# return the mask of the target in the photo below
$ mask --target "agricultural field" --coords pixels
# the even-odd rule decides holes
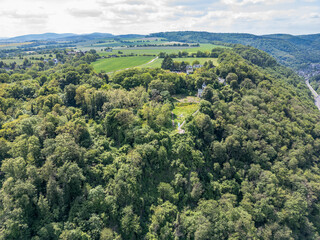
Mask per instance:
[[[147,63],[151,61],[155,57],[151,56],[135,56],[131,57],[123,57],[115,58],[101,59],[97,61],[92,63],[92,65],[97,73],[98,72],[104,71],[108,73],[123,69],[136,67]]]
[[[96,49],[98,54],[103,57],[103,56],[116,55],[114,54],[123,55],[128,55],[132,54],[136,56],[115,58],[101,59],[96,62],[92,63],[93,67],[97,72],[104,71],[108,73],[116,71],[134,67],[149,68],[154,68],[161,67],[162,59],[156,59],[160,52],[165,52],[168,54],[173,53],[177,53],[180,51],[185,51],[189,53],[195,53],[198,51],[211,51],[213,48],[221,46],[210,44],[202,44],[198,47],[184,47],[180,46],[176,47],[171,46],[165,47],[139,47],[113,48],[113,52],[106,52]],[[198,60],[202,64],[209,60],[213,61],[214,65],[217,65],[217,59],[213,58],[174,58],[174,60],[179,62],[186,61],[191,64],[193,61]],[[162,44],[166,43],[163,41],[153,41]],[[110,44],[113,41],[109,40]],[[152,40],[149,42],[153,44]],[[135,40],[138,44],[137,40]],[[127,40],[130,41],[134,40]],[[143,44],[144,42],[140,43]],[[142,56],[147,55],[149,56]]]
[[[162,58],[155,58],[155,56],[134,56],[130,57],[124,57],[114,58],[100,59],[97,61],[92,63],[92,65],[97,73],[103,71],[109,73],[120,70],[124,70],[124,69],[137,67],[140,68],[160,68],[163,60]],[[191,65],[193,61],[197,60],[201,63],[199,64],[203,64],[207,61],[211,60],[214,64],[216,66],[218,65],[217,60],[216,58],[174,58],[174,61],[180,62],[184,61],[190,63]]]
[[[15,48],[19,46],[28,45],[32,44],[34,42],[24,42],[22,43],[0,43],[0,49],[4,49]]]
[[[13,62],[16,62],[18,64],[22,64],[25,58],[29,59],[32,62],[38,62],[43,60],[38,60],[41,58],[46,59],[50,59],[48,58],[54,59],[56,55],[52,54],[52,57],[49,57],[49,54],[34,54],[32,55],[23,55],[22,58],[18,57],[12,57],[8,59],[0,59],[0,61],[4,61],[2,62],[9,64]]]
[[[189,53],[195,53],[198,51],[210,51],[214,48],[218,47],[222,47],[221,46],[210,44],[202,44],[198,47],[188,47],[178,46],[176,47],[172,46],[160,47],[162,46],[156,47],[135,47],[129,48],[131,47],[119,48],[114,48],[112,52],[107,52],[101,51],[101,49],[97,50],[98,54],[102,56],[106,56],[116,54],[118,54],[118,51],[121,51],[123,55],[124,54],[128,55],[129,54],[141,55],[145,54],[150,55],[157,55],[161,52],[165,52],[168,54],[173,53],[177,53],[180,51],[185,51]]]
[[[107,47],[118,48],[125,48],[128,46],[138,45],[149,44],[166,44],[169,42],[164,39],[158,38],[141,38],[125,39],[127,38],[120,39],[117,38],[113,39],[107,39],[91,40],[83,42],[77,44],[77,48],[80,50],[87,50],[94,49],[98,51]]]

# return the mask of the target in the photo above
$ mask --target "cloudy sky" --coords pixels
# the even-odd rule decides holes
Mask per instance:
[[[320,0],[0,0],[0,37],[10,37],[24,34],[49,32],[64,33],[83,33],[100,32],[118,34],[138,33],[143,34],[164,31],[190,30],[216,32],[242,32],[257,34],[282,33],[299,34],[320,33]]]

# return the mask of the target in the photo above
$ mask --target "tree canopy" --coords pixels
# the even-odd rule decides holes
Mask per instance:
[[[294,72],[277,64],[271,56],[252,48],[240,46],[233,49],[220,49],[216,51],[219,65],[215,68],[205,66],[191,75],[173,73],[163,69],[131,69],[119,72],[110,77],[105,74],[97,74],[88,63],[95,53],[77,58],[55,66],[36,67],[14,70],[0,74],[0,239],[153,239],[319,239],[320,173],[319,165],[320,143],[320,116],[304,83]],[[186,119],[183,135],[172,124],[172,112],[175,107],[175,94],[194,96],[203,83],[207,83],[197,111]],[[172,63],[168,56],[163,68]],[[219,79],[227,79],[223,84]]]

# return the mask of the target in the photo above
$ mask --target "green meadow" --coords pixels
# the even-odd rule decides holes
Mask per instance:
[[[121,57],[117,58],[99,59],[98,61],[91,63],[97,73],[98,72],[104,71],[108,73],[108,72],[112,72],[123,69],[136,67],[147,63],[151,61],[155,57],[151,56],[135,56],[131,57]]]
[[[199,104],[195,103],[184,103],[180,102],[175,104],[175,107],[172,112],[173,112],[174,116],[174,120],[176,127],[178,124],[178,123],[182,124],[185,119],[190,116],[194,113],[199,109]]]
[[[157,55],[161,52],[165,52],[168,54],[173,53],[177,53],[180,51],[185,51],[189,53],[195,53],[198,51],[210,51],[214,48],[219,47],[223,47],[221,46],[210,44],[202,44],[198,47],[183,47],[179,46],[175,47],[171,46],[156,47],[128,47],[114,48],[112,52],[110,52],[98,51],[98,54],[102,56],[106,56],[115,54],[119,54],[118,51],[122,52],[122,54],[127,55],[129,54],[140,55],[146,54],[151,55]]]
[[[134,56],[130,57],[122,57],[114,58],[100,59],[97,61],[92,63],[92,65],[97,73],[98,72],[104,71],[108,73],[129,68],[135,68],[133,67],[144,68],[160,68],[163,60],[162,58],[155,59],[155,57],[153,56]],[[184,61],[189,63],[190,65],[194,61],[199,61],[201,65],[202,64],[203,64],[207,61],[211,60],[216,67],[218,65],[217,60],[217,58],[175,58],[172,60],[179,62],[180,62]],[[156,59],[153,61],[151,60]]]

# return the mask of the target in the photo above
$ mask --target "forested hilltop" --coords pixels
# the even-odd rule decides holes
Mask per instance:
[[[216,48],[211,51],[218,57],[216,66],[208,62],[191,74],[175,73],[161,69],[131,69],[115,73],[112,77],[104,73],[96,73],[88,63],[95,57],[95,52],[89,52],[84,55],[64,55],[63,51],[57,53],[62,64],[53,65],[36,63],[11,70],[0,69],[0,160],[1,164],[0,217],[0,239],[99,239],[103,240],[124,239],[318,239],[320,231],[320,170],[318,166],[320,153],[320,115],[304,82],[293,71],[279,65],[272,57],[256,49],[242,46],[231,48]],[[204,86],[198,110],[186,117],[183,131],[178,131],[172,120],[178,95],[193,97]]]

